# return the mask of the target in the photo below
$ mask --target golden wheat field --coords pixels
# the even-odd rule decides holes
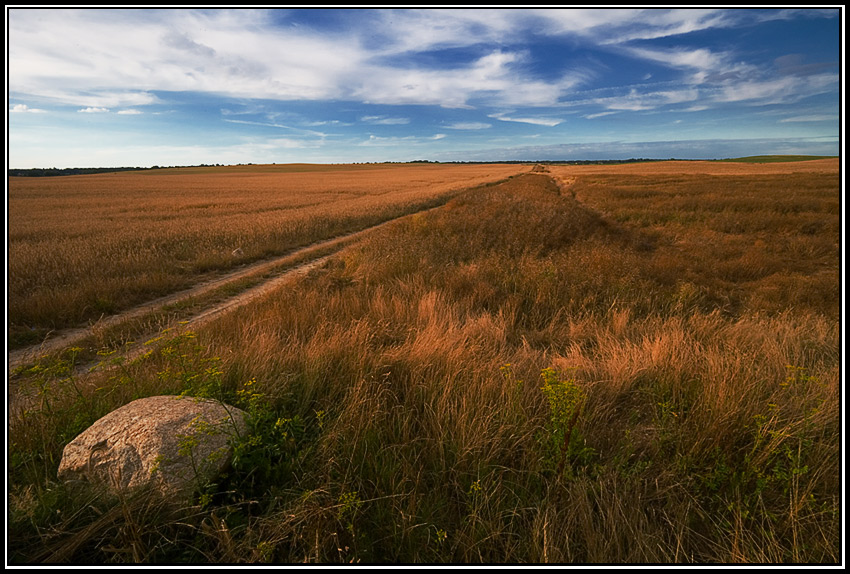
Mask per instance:
[[[521,166],[489,165],[473,166],[321,165],[273,165],[164,169],[152,171],[43,178],[10,177],[9,184],[9,229],[8,240],[9,316],[14,334],[34,333],[35,340],[47,330],[80,324],[192,284],[200,274],[276,254],[367,226],[440,201],[451,191],[501,179],[519,172]],[[237,260],[231,254],[237,247],[244,254]]]
[[[74,370],[82,349],[70,349],[15,371],[15,388],[33,399],[9,410],[9,554],[11,563],[348,564],[838,564],[843,552],[841,418],[841,183],[838,159],[763,164],[675,161],[613,165],[256,166],[12,181],[10,185],[10,314],[20,325],[66,325],[92,316],[74,310],[85,297],[113,297],[114,309],[197,280],[202,273],[232,268],[231,250],[239,246],[254,259],[404,214],[341,249],[307,274],[201,326],[175,325],[144,343],[146,353],[126,361],[112,348],[95,369]],[[232,468],[212,482],[199,484],[192,500],[177,509],[148,496],[129,496],[111,504],[57,482],[56,471],[65,444],[103,415],[137,398],[166,394],[213,398],[249,412],[249,432],[235,444]],[[146,265],[173,279],[127,296],[118,279],[144,282]],[[64,299],[89,273],[109,289]]]

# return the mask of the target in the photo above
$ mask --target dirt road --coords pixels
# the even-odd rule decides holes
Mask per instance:
[[[301,248],[282,256],[254,263],[220,277],[204,282],[184,291],[153,300],[129,310],[102,319],[88,327],[71,329],[55,333],[43,343],[11,351],[8,357],[9,374],[21,366],[29,364],[41,356],[57,352],[75,345],[98,332],[130,322],[158,312],[168,307],[196,299],[246,280],[253,280],[259,283],[221,301],[209,303],[200,311],[180,322],[185,325],[197,325],[209,320],[225,311],[232,310],[268,292],[283,283],[307,272],[325,262],[330,256],[374,230],[410,216],[439,208],[436,206],[386,221],[370,227]],[[158,333],[149,333],[152,337]]]

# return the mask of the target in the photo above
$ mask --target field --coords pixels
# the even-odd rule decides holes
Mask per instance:
[[[143,302],[197,283],[202,274],[230,269],[244,263],[276,255],[443,201],[449,191],[503,178],[518,171],[517,166],[488,165],[460,169],[456,167],[373,165],[349,166],[297,165],[239,166],[212,168],[188,168],[47,178],[12,177],[9,184],[9,306],[11,342],[16,347],[41,341],[52,331],[91,322]],[[231,254],[241,248],[240,258]]]
[[[842,561],[840,384],[841,191],[838,159],[797,162],[660,162],[608,166],[430,165],[356,166],[245,166],[156,173],[17,179],[10,181],[10,319],[15,330],[70,327],[191,285],[207,274],[232,272],[236,246],[254,261],[394,218],[342,247],[306,274],[202,325],[171,323],[130,360],[106,340],[100,369],[75,369],[93,340],[16,369],[10,376],[8,553],[11,563],[605,563],[836,563]],[[141,496],[111,504],[73,493],[55,477],[63,446],[97,418],[137,397],[181,393],[218,398],[252,413],[251,428],[229,473],[214,484],[200,485],[192,504],[175,508]],[[133,291],[121,282],[145,283],[147,267],[169,278]]]
[[[774,163],[781,162],[806,161],[822,159],[827,159],[831,156],[819,156],[797,155],[766,155],[762,156],[750,156],[725,160],[722,161],[728,161],[750,163]]]

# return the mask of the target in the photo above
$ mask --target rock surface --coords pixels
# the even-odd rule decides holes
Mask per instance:
[[[195,487],[202,486],[230,465],[233,439],[246,433],[245,411],[212,400],[173,396],[157,396],[134,401],[103,417],[65,446],[58,471],[58,479],[66,481],[83,481],[115,491],[125,491],[149,485],[166,496],[175,497],[190,495]]]

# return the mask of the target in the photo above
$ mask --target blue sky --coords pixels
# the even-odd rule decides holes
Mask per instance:
[[[841,100],[842,14],[839,8],[816,9],[483,9],[45,9],[7,8],[7,108],[8,166],[13,168],[315,162],[320,163],[427,160],[462,161],[676,158],[704,159],[775,153],[833,155],[841,153]]]

